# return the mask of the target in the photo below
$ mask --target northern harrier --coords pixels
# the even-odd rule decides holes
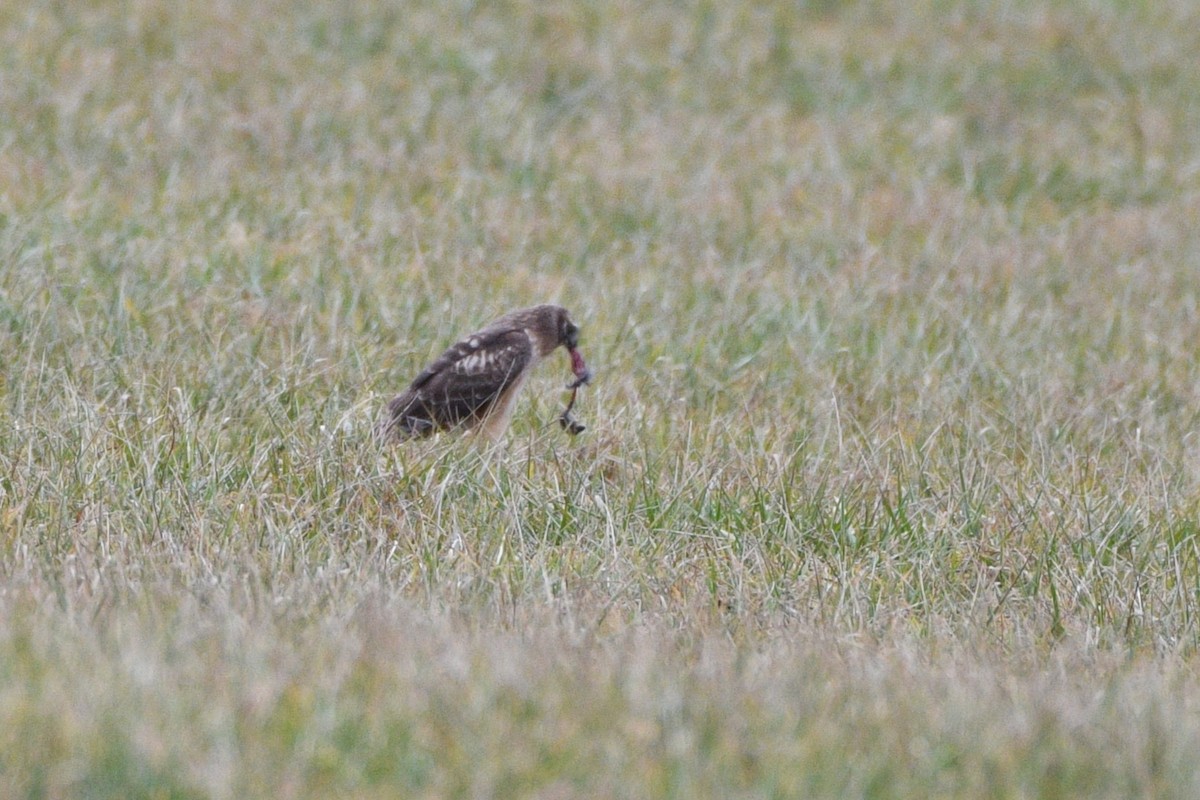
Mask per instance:
[[[566,309],[556,305],[544,304],[509,313],[451,346],[420,373],[408,388],[389,403],[387,417],[380,427],[385,435],[409,438],[460,426],[479,429],[482,434],[494,440],[501,436],[509,424],[517,396],[536,364],[559,346],[566,347],[576,380],[569,388],[575,388],[590,380],[591,374],[577,348],[579,330]],[[575,433],[584,428],[569,418],[569,406],[561,419],[563,426]]]

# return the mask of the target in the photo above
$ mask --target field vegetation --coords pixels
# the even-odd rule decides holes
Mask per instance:
[[[1095,798],[1200,797],[1200,6],[1188,0],[971,0],[633,3],[626,0],[232,2],[0,0],[0,794],[6,797]],[[381,448],[371,434],[384,402],[456,336],[516,307],[552,300],[572,309],[597,378],[576,408],[588,431],[574,440],[554,425],[569,374],[562,356],[539,369],[500,448],[457,435]]]

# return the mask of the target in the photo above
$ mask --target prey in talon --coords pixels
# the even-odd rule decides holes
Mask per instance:
[[[567,350],[575,380],[570,388],[574,391],[591,379],[591,373],[578,350],[579,329],[566,309],[558,305],[544,304],[512,312],[461,339],[428,365],[407,388],[390,402],[379,430],[384,437],[407,439],[456,428],[474,429],[493,441],[499,439],[509,426],[518,395],[537,363],[561,346]],[[585,428],[568,416],[574,402],[574,393],[561,421],[572,434]]]

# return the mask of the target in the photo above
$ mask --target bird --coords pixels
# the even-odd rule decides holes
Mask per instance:
[[[541,304],[508,313],[480,329],[463,337],[429,364],[404,391],[390,401],[380,431],[385,438],[411,439],[459,427],[476,430],[491,441],[499,440],[508,428],[518,395],[537,364],[561,345],[568,352],[575,381],[567,388],[576,389],[589,381],[592,375],[578,349],[579,329],[565,308],[552,304]],[[569,405],[559,422],[574,434],[584,428],[569,418]]]

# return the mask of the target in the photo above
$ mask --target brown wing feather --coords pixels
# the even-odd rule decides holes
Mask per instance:
[[[534,356],[529,338],[522,330],[505,328],[478,332],[465,338],[448,349],[430,364],[412,383],[407,390],[390,402],[387,431],[405,435],[422,435],[461,424],[474,424],[487,415],[497,400],[518,378]]]

